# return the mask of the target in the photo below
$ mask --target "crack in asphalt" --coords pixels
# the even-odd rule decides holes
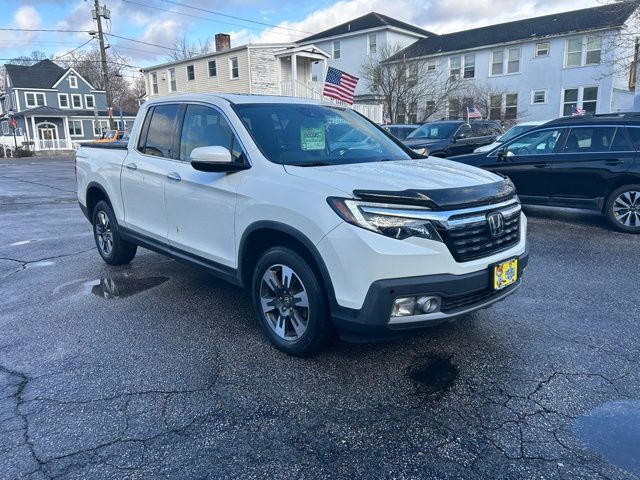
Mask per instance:
[[[0,257],[0,260],[8,261],[18,263],[20,268],[1,277],[0,278],[6,278],[10,276],[25,270],[28,265],[34,264],[46,261],[69,257],[92,251],[96,249],[96,246],[78,251],[60,255],[47,257],[35,260],[23,260],[10,257]]]
[[[48,188],[66,193],[71,193],[75,194],[78,193],[74,190],[68,190],[41,183],[22,179],[5,175],[0,175],[0,178],[17,181],[25,183],[39,186]]]

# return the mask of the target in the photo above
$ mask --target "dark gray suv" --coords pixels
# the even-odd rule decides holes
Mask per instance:
[[[437,121],[425,124],[413,131],[402,142],[420,154],[441,157],[447,157],[472,153],[476,148],[493,143],[497,137],[504,132],[496,121],[482,120],[473,120],[469,122],[457,120]]]

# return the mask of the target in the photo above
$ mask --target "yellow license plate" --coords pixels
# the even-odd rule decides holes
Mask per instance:
[[[511,259],[494,266],[494,289],[499,290],[515,283],[518,279],[518,259]]]

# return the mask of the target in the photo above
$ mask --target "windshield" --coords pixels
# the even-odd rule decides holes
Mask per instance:
[[[434,124],[426,124],[416,129],[407,136],[408,139],[434,139],[442,140],[450,137],[454,130],[458,128],[459,124],[448,123],[438,124],[432,123]]]
[[[348,108],[343,108],[309,104],[241,104],[234,108],[264,155],[274,163],[289,165],[314,166],[394,160],[409,160],[410,156],[376,127]]]
[[[521,125],[516,125],[510,129],[500,137],[499,142],[505,142],[535,127],[532,125],[529,126]]]

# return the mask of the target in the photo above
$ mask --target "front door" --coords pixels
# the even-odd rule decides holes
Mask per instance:
[[[229,267],[236,267],[235,220],[236,194],[243,172],[230,173],[204,172],[195,170],[190,163],[191,152],[195,148],[207,146],[221,146],[230,150],[234,158],[239,159],[243,154],[238,142],[224,115],[216,108],[192,103],[186,107],[180,140],[179,161],[174,163],[165,187],[167,208],[169,242],[173,248],[184,251]]]
[[[519,195],[523,200],[533,203],[547,203],[549,191],[549,174],[563,130],[559,128],[547,129],[534,131],[506,144],[505,146],[494,151],[488,155],[486,161],[477,166],[508,176],[513,182]]]
[[[151,239],[167,243],[167,220],[164,193],[167,176],[172,170],[173,164],[177,162],[177,154],[175,148],[177,141],[176,125],[180,106],[176,104],[161,104],[150,108],[147,112],[136,147],[130,149],[121,171],[121,187],[124,209],[124,225]]]
[[[38,126],[38,137],[40,141],[40,147],[43,149],[52,149],[56,148],[57,130],[49,124]]]
[[[472,153],[475,148],[475,140],[473,136],[473,132],[471,126],[468,124],[462,124],[454,134],[451,142],[447,150],[450,152],[448,156],[454,156]]]

